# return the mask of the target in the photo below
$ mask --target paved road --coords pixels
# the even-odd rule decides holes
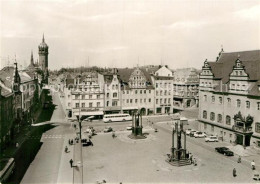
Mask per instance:
[[[34,160],[27,171],[22,180],[21,183],[56,183],[57,181],[59,171],[61,155],[63,150],[64,136],[73,132],[68,125],[64,126],[58,126],[46,132],[42,137],[43,144],[39,151]],[[60,121],[58,122],[64,121],[64,114],[59,100],[57,94],[54,94],[53,98],[53,102],[56,106],[54,112],[52,116],[51,121]]]
[[[143,141],[130,141],[127,137],[128,133],[122,132],[124,133],[117,132],[118,136],[116,139],[112,139],[111,134],[103,134],[103,133],[93,137],[94,146],[85,148],[83,149],[84,161],[84,182],[93,182],[105,180],[108,182],[117,182],[129,183],[144,182],[148,183],[163,182],[178,182],[207,183],[215,182],[220,183],[224,182],[229,183],[248,183],[252,182],[252,171],[246,163],[238,164],[235,157],[226,157],[213,151],[215,146],[222,146],[226,143],[205,143],[203,139],[187,138],[187,147],[188,149],[198,161],[198,166],[189,166],[177,168],[171,166],[165,162],[166,154],[170,152],[171,142],[171,127],[167,128],[166,122],[166,127],[160,128],[158,133],[149,130],[150,136],[149,140]],[[235,179],[232,175],[232,169],[236,167],[238,176]]]

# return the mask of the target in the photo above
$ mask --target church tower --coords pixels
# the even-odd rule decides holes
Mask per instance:
[[[41,42],[39,46],[38,45],[39,53],[39,66],[42,70],[44,73],[45,75],[48,71],[48,46],[45,42],[45,39],[43,34],[42,43]]]

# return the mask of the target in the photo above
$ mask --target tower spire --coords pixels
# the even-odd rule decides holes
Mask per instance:
[[[35,64],[34,63],[33,55],[33,51],[31,51],[31,65]]]
[[[44,33],[43,34],[42,42],[44,43],[45,42]]]

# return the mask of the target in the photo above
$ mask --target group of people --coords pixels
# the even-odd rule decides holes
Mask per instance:
[[[251,169],[254,170],[255,170],[255,164],[254,160],[252,160],[251,165]],[[233,177],[236,177],[237,176],[237,172],[235,167],[233,170]],[[239,155],[237,162],[240,163],[242,162],[241,158]]]

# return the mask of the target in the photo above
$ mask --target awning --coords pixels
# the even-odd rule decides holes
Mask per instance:
[[[122,107],[123,110],[138,110],[138,107]]]
[[[85,116],[98,115],[103,115],[104,114],[103,111],[92,111],[88,112],[80,112],[80,116]],[[78,116],[79,114],[79,112],[74,112],[74,115]]]

